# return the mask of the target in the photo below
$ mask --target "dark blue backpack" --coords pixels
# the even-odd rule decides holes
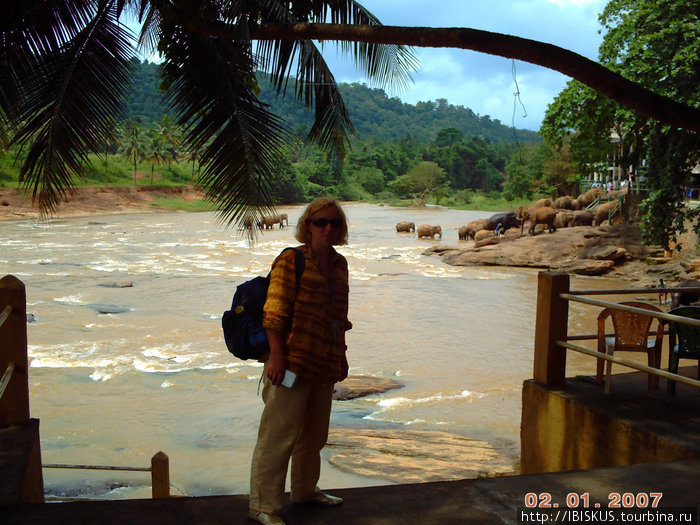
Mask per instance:
[[[266,299],[269,282],[269,274],[265,277],[256,277],[237,286],[232,302],[231,309],[224,312],[222,319],[222,326],[227,347],[232,354],[242,360],[253,359],[259,360],[270,350],[265,330],[262,325],[263,309]],[[297,291],[305,266],[305,259],[303,253],[296,248],[286,248],[283,252],[290,249],[295,250],[295,266]]]

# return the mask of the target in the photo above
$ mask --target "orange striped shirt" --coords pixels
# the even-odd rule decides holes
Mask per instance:
[[[347,260],[334,250],[331,273],[326,277],[322,274],[314,260],[310,247],[303,245],[298,247],[305,256],[305,267],[297,291],[296,287],[295,252],[289,249],[278,256],[273,263],[270,275],[270,281],[263,316],[263,327],[270,330],[286,332],[285,349],[289,369],[308,380],[316,382],[339,381],[342,377],[342,362],[346,350],[345,331],[353,327],[347,318],[349,293]],[[292,316],[291,330],[288,322]]]

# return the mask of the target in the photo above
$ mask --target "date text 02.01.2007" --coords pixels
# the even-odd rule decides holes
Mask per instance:
[[[591,502],[590,493],[578,493],[572,492],[567,494],[563,502],[554,501],[551,494],[546,492],[541,493],[527,493],[524,497],[524,504],[526,508],[538,508],[542,509],[563,507],[570,508],[598,508],[602,507],[615,508],[657,508],[664,494],[659,492],[639,493],[624,493],[612,492],[608,494],[607,502]]]

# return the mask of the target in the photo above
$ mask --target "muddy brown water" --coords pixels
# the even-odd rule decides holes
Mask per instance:
[[[2,274],[15,274],[27,287],[28,312],[37,319],[28,325],[31,414],[40,419],[43,463],[149,466],[151,456],[161,449],[170,456],[173,493],[196,495],[247,493],[250,461],[262,405],[257,393],[261,365],[232,358],[222,340],[220,321],[238,282],[266,273],[275,255],[294,241],[292,232],[303,207],[285,207],[292,228],[267,230],[253,247],[235,230],[225,229],[211,213],[180,213],[113,215],[56,220],[49,227],[30,221],[0,222]],[[397,234],[393,225],[402,220],[443,226],[443,243],[457,243],[457,226],[491,213],[430,208],[419,210],[348,203],[349,245],[338,248],[348,259],[350,271],[350,317],[355,327],[348,334],[350,374],[394,378],[406,386],[383,394],[334,403],[332,428],[434,430],[485,441],[518,465],[521,383],[532,375],[537,270],[499,267],[453,267],[421,252],[439,240],[416,239],[415,234]],[[44,470],[47,493],[101,497],[149,497],[149,474]],[[341,471],[325,464],[320,482],[327,488],[387,484],[389,480]],[[594,334],[596,310],[592,307],[572,306],[568,332]],[[591,357],[569,354],[567,374],[592,374],[596,366]],[[603,278],[572,278],[572,288],[619,288],[621,283]],[[131,288],[103,286],[122,281],[132,282]]]

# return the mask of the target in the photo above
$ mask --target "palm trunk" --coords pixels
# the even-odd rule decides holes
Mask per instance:
[[[621,104],[665,124],[690,130],[700,131],[700,108],[677,102],[669,98],[650,91],[641,85],[631,81],[595,62],[571,51],[553,45],[514,36],[467,28],[440,28],[298,23],[294,24],[283,24],[253,25],[250,29],[250,38],[258,40],[312,40],[358,42],[440,48],[445,47],[465,49],[525,61],[557,71],[575,79]],[[214,36],[232,39],[240,38],[231,30],[205,24],[178,16],[178,23],[193,30]]]

